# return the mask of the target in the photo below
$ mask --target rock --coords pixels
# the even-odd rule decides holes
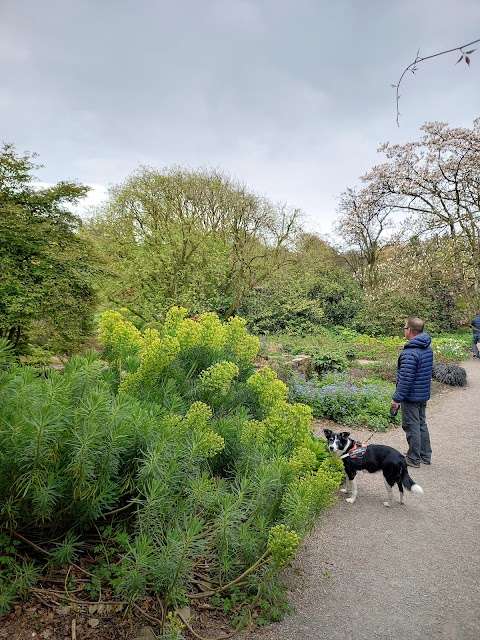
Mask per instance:
[[[156,640],[157,637],[151,627],[143,627],[140,631],[139,635],[135,638],[132,640]]]
[[[177,610],[177,614],[178,614],[182,621],[188,621],[192,616],[191,612],[190,607],[187,606]]]
[[[307,379],[309,379],[311,375],[311,357],[307,355],[297,355],[291,360],[286,364],[296,372],[302,375]]]

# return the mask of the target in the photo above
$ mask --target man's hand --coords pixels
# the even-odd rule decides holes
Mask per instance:
[[[399,411],[400,403],[396,402],[392,400],[391,405],[390,411],[390,415],[393,417],[397,415],[398,411]]]

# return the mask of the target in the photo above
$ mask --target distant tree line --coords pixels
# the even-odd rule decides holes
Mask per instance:
[[[422,315],[436,332],[451,330],[480,303],[480,120],[475,121],[472,129],[452,128],[443,123],[427,123],[421,140],[403,145],[383,145],[381,151],[387,159],[362,177],[362,187],[346,189],[340,199],[336,224],[337,244],[304,231],[299,209],[275,204],[219,170],[140,167],[122,183],[111,188],[108,199],[84,223],[71,209],[87,194],[88,186],[63,182],[48,188],[36,187],[34,154],[19,155],[12,145],[5,144],[0,154],[0,337],[6,337],[20,349],[30,341],[56,351],[72,351],[92,336],[94,312],[108,308],[126,308],[139,326],[157,322],[173,304],[187,307],[192,315],[212,310],[227,318],[240,313],[255,332],[313,333],[321,326],[346,325],[375,335],[396,332],[403,315]]]

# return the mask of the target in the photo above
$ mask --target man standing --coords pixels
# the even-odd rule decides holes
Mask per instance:
[[[472,348],[473,352],[473,357],[479,358],[480,356],[478,345],[480,341],[480,311],[477,311],[476,316],[472,319],[471,324],[473,328],[473,344]]]
[[[426,418],[426,403],[430,399],[433,362],[433,354],[430,335],[424,331],[424,322],[418,318],[408,318],[404,325],[405,336],[408,341],[403,348],[398,360],[397,385],[392,401],[392,407],[396,409],[401,405],[402,413],[402,427],[405,432],[409,448],[406,455],[407,465],[419,468],[421,461],[425,464],[431,464],[432,452]]]

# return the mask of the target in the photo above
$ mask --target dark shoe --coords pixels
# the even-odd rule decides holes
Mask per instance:
[[[421,463],[425,464],[426,465],[431,465],[432,463],[431,458],[427,459],[428,458],[421,458]]]
[[[407,466],[418,468],[420,467],[420,463],[417,463],[407,456],[406,459]]]

